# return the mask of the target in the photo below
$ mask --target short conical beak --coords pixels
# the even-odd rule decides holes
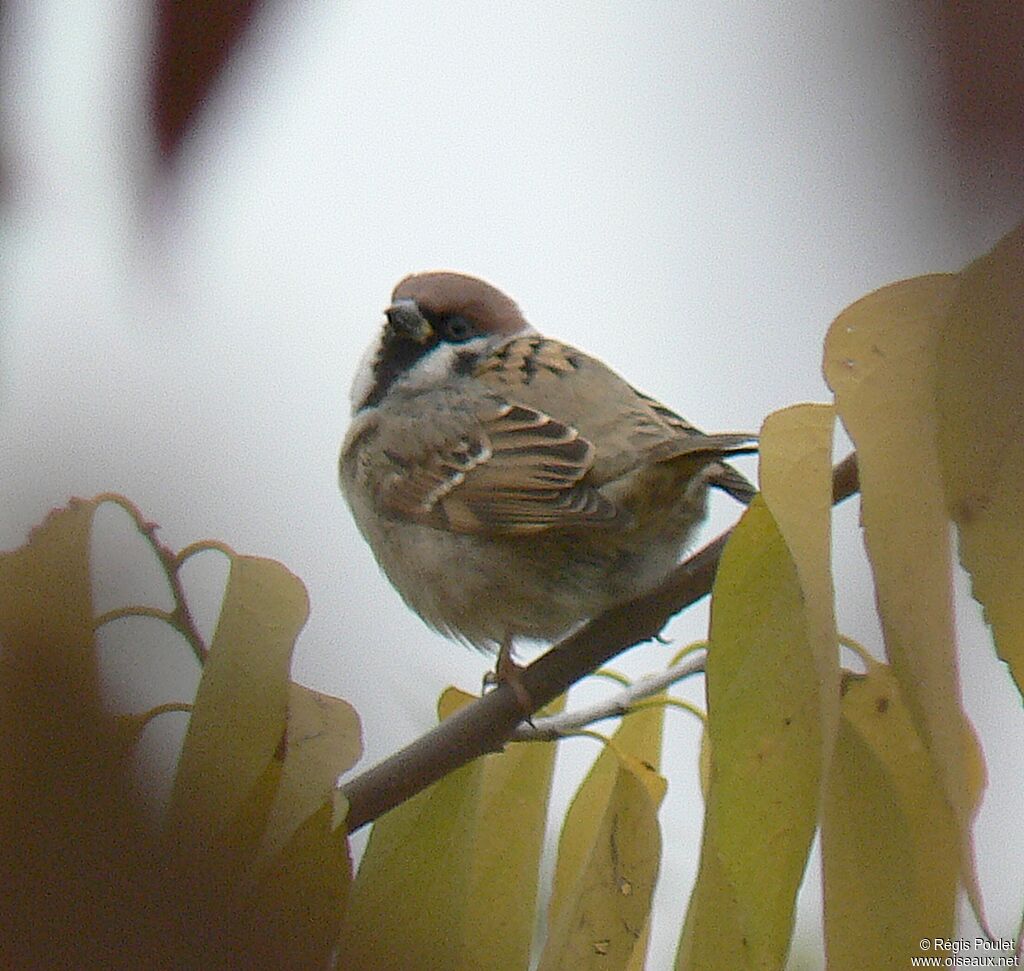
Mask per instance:
[[[426,344],[434,335],[434,331],[432,326],[422,314],[414,300],[407,298],[403,298],[395,301],[385,312],[390,328],[397,334],[420,344]]]

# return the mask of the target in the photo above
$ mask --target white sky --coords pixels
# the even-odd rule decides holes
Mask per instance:
[[[801,400],[828,400],[820,372],[821,342],[830,320],[853,299],[897,278],[961,266],[1010,228],[1013,213],[966,200],[931,119],[935,77],[923,45],[891,19],[885,4],[759,3],[508,3],[308,2],[266,11],[232,65],[156,203],[146,197],[149,158],[144,127],[145,19],[130,2],[80,0],[74,27],[57,0],[11,2],[0,104],[0,135],[12,178],[10,205],[0,212],[0,549],[19,545],[30,525],[68,497],[117,489],[134,498],[173,548],[207,536],[281,560],[304,579],[314,612],[298,646],[296,678],[350,700],[362,715],[368,761],[379,759],[432,724],[434,698],[448,682],[476,690],[487,661],[426,631],[381,578],[336,489],[336,455],[348,418],[347,386],[396,280],[410,271],[446,266],[484,276],[514,296],[537,328],[584,347],[707,430],[756,430],[767,411]],[[1024,768],[1020,707],[989,650],[964,583],[965,697],[986,742],[993,785],[979,825],[979,848],[993,925],[1012,934],[1024,891],[1018,784]],[[697,731],[690,720],[669,714],[665,765],[673,781],[662,818],[670,821],[650,966],[668,963],[698,849],[702,807],[694,780]],[[119,705],[183,694],[194,677],[171,643],[143,652],[136,628],[107,635],[112,697]],[[837,517],[841,627],[877,648],[870,590],[856,538],[856,503]],[[100,598],[154,596],[140,546],[124,551],[123,525],[113,512],[103,517]],[[557,788],[556,815],[564,804],[593,747],[569,742]],[[219,566],[212,555],[191,576],[197,595],[213,598]],[[667,649],[655,645],[616,665],[634,673],[662,665]],[[677,644],[701,637],[706,615],[699,610],[669,629]],[[810,885],[800,934],[820,938]],[[728,525],[737,508],[723,498],[707,536]]]

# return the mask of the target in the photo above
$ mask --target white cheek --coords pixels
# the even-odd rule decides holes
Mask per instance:
[[[457,345],[442,342],[435,347],[416,364],[409,374],[410,383],[427,386],[438,384],[453,372],[459,353],[478,353],[486,342],[485,338],[479,337]]]
[[[446,382],[454,370],[460,354],[467,353],[477,354],[486,351],[488,344],[494,340],[483,335],[456,345],[443,342],[434,347],[431,351],[418,361],[402,379],[400,383],[406,387],[416,389],[433,387]]]
[[[396,385],[411,389],[425,389],[445,383],[455,369],[459,356],[466,353],[483,355],[512,339],[509,335],[495,336],[481,335],[456,345],[441,342],[423,357],[406,373],[396,379]],[[356,414],[361,404],[373,390],[375,379],[374,366],[381,352],[384,333],[382,329],[363,354],[353,380],[350,395],[352,414]],[[513,337],[533,335],[537,333],[532,327],[526,326]]]
[[[364,351],[356,370],[350,390],[350,402],[352,415],[355,415],[360,405],[371,392],[374,380],[373,365],[380,352],[383,338],[383,331],[382,329]]]

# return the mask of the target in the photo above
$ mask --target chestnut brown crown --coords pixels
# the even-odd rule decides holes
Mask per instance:
[[[484,331],[496,334],[516,334],[529,326],[515,301],[492,285],[476,277],[447,271],[432,271],[407,276],[398,283],[392,294],[392,301],[412,300],[422,312],[440,317],[461,315],[471,319]]]

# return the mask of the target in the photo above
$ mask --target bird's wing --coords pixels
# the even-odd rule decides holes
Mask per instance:
[[[536,335],[512,339],[478,365],[474,375],[477,381],[510,400],[532,407],[557,418],[572,414],[575,428],[589,441],[600,444],[586,482],[600,486],[626,476],[639,467],[690,455],[707,457],[703,475],[709,484],[725,491],[741,502],[749,502],[756,490],[739,472],[719,460],[722,456],[756,451],[755,437],[744,434],[706,434],[655,399],[637,390],[600,361],[562,342]],[[695,472],[702,463],[693,463]]]
[[[716,451],[721,455],[756,453],[756,436],[724,434],[707,435],[670,409],[653,398],[634,389],[635,393],[659,418],[685,438],[712,446],[707,450]],[[739,471],[726,463],[718,461],[708,467],[707,483],[725,492],[744,505],[749,505],[757,491],[756,487]],[[666,449],[671,452],[671,444]]]
[[[381,481],[376,497],[385,515],[463,533],[519,535],[585,524],[612,524],[619,515],[619,508],[596,489],[580,482],[592,465],[594,448],[575,429],[538,410],[487,395],[470,407],[462,408],[455,419],[438,420],[428,407],[420,416],[420,434],[403,438],[419,442],[414,452],[404,451],[394,442],[379,442],[391,467]]]

